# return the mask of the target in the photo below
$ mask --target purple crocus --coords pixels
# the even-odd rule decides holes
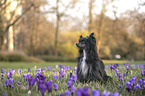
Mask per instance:
[[[75,88],[72,84],[71,89],[71,93],[73,96],[74,91],[75,93]]]
[[[52,82],[54,81],[50,80],[48,81],[46,81],[45,84],[47,88],[48,92],[52,92]]]
[[[39,89],[41,92],[42,96],[44,96],[45,92],[47,88],[46,85],[42,84],[39,85]]]
[[[7,94],[2,94],[2,96],[7,96]]]
[[[3,73],[3,68],[1,68],[1,73]]]
[[[83,89],[82,88],[78,88],[76,92],[76,96],[83,96]]]
[[[120,89],[123,87],[120,85],[119,88]]]
[[[131,83],[129,82],[126,83],[126,88],[128,92],[131,92],[132,90]]]
[[[53,86],[55,90],[56,92],[58,88],[58,85],[55,83],[54,82]]]
[[[47,70],[49,70],[49,66],[47,66]]]
[[[62,66],[64,65],[60,64],[60,68],[62,68]]]
[[[65,92],[65,96],[71,96],[69,95],[70,93],[67,89]]]
[[[75,83],[77,79],[77,75],[72,75],[73,84],[74,83]]]
[[[30,68],[28,68],[28,72],[31,72]]]
[[[52,70],[52,66],[50,66],[50,70]]]
[[[143,77],[144,73],[143,70],[141,70],[141,74]]]
[[[120,81],[121,79],[121,73],[120,71],[118,77]]]
[[[83,96],[90,96],[90,92],[88,87],[84,87],[83,92]]]
[[[11,77],[9,80],[9,87],[12,87],[13,79]]]
[[[100,96],[100,91],[98,90],[93,90],[92,92],[92,96]]]
[[[6,73],[8,80],[10,78],[10,74],[8,70]]]
[[[122,77],[121,79],[122,85],[124,81]]]
[[[30,77],[28,81],[30,89],[30,91],[33,85],[34,85],[37,80],[37,78],[31,77]]]
[[[119,93],[118,92],[114,92],[116,93],[109,95],[112,96],[119,96]]]
[[[143,81],[143,86],[145,90],[145,81]]]
[[[18,69],[18,73],[22,73],[22,69]]]
[[[133,68],[133,65],[130,66],[132,71]]]
[[[57,76],[55,74],[54,79],[57,80]]]
[[[72,72],[70,72],[70,79],[72,76]]]
[[[71,88],[72,84],[72,81],[70,79],[67,83],[68,88]]]
[[[7,89],[9,85],[9,80],[7,78],[6,80],[6,85]]]
[[[139,79],[138,82],[139,85],[142,86],[142,79]]]

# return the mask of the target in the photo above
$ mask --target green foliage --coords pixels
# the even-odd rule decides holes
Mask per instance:
[[[28,56],[25,56],[21,54],[16,54],[12,53],[14,54],[0,54],[0,61],[13,62],[45,62],[42,60],[37,58],[30,56],[32,57]]]
[[[12,62],[17,61],[25,61],[26,59],[26,57],[20,54],[6,54],[8,55],[4,54],[0,54],[0,61],[8,61]]]

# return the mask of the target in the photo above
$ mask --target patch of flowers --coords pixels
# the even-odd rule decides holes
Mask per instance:
[[[37,69],[36,65],[34,68],[28,68],[26,72],[26,69],[18,69],[18,72],[15,72],[15,69],[9,70],[5,70],[1,67],[0,84],[0,95],[5,96],[11,96],[12,94],[17,95],[23,95],[21,94],[28,95],[36,95],[44,96],[48,95],[52,96],[56,95],[57,96],[115,96],[134,95],[138,95],[136,94],[143,95],[145,92],[145,79],[144,81],[145,73],[145,64],[141,64],[133,65],[127,63],[125,64],[113,64],[107,65],[106,64],[105,69],[108,75],[110,75],[113,79],[113,81],[109,81],[104,84],[100,82],[96,81],[85,83],[81,83],[77,81],[77,77],[76,73],[77,71],[77,67],[75,66],[71,68],[69,67],[71,66],[66,66],[61,64],[58,66],[57,64],[55,67],[49,66],[42,68]]]

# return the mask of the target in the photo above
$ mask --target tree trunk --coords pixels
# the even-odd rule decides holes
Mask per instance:
[[[59,55],[58,54],[57,45],[58,47],[58,38],[59,28],[60,16],[58,8],[59,10],[58,2],[59,4],[59,0],[57,0],[56,5],[56,18],[57,18],[56,22],[56,26],[55,39],[55,47],[54,45],[55,49],[55,56]]]
[[[90,34],[92,31],[92,18],[93,20],[92,13],[92,5],[93,7],[92,3],[93,5],[93,0],[90,0],[89,3],[89,21],[88,30]]]

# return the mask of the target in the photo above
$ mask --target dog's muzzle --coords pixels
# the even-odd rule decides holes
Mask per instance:
[[[85,46],[85,44],[77,43],[76,42],[76,46],[79,48],[84,48]]]

